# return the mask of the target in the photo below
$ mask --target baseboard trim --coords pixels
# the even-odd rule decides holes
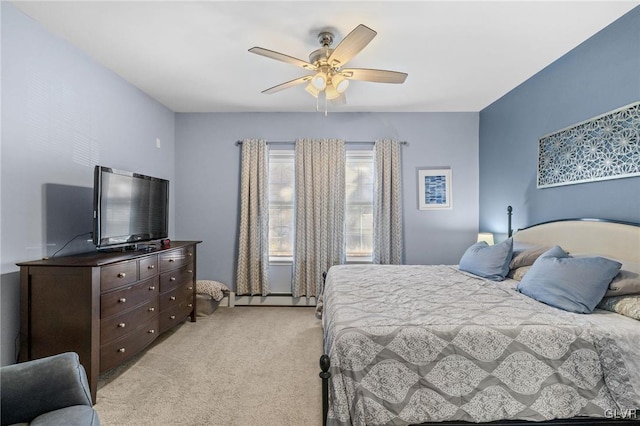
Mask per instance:
[[[219,306],[220,307],[229,307],[233,308],[235,305],[236,295],[235,297],[235,292],[224,292],[224,296],[221,300]]]
[[[231,293],[222,300],[220,306],[232,307],[235,306],[316,306],[316,301],[315,297],[306,298],[306,297],[295,298],[290,295],[281,295],[255,296],[236,296],[235,293]],[[228,298],[228,301],[224,300]]]

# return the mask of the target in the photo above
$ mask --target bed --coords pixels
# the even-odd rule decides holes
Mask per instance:
[[[640,225],[620,222],[573,219],[546,223],[519,230],[513,237],[508,272],[510,276],[498,281],[461,270],[466,253],[459,265],[339,265],[329,269],[317,311],[323,322],[325,355],[320,360],[323,382],[324,424],[329,425],[400,425],[460,422],[479,423],[500,421],[515,425],[524,422],[552,422],[562,419],[585,423],[608,424],[640,419],[640,322],[623,310],[626,315],[601,309],[606,301],[640,296],[618,295],[605,284],[607,295],[590,314],[576,313],[544,303],[525,293],[525,283],[530,284],[555,245],[565,250],[566,257],[583,268],[580,258],[606,260],[619,264],[615,277],[628,269],[638,278],[640,259]],[[538,250],[538,254],[524,266],[514,265],[515,257]]]

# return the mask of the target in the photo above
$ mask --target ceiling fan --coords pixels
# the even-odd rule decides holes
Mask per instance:
[[[335,104],[346,104],[345,92],[351,80],[400,84],[404,82],[408,74],[401,72],[385,70],[358,68],[341,68],[369,43],[378,33],[367,26],[360,24],[345,37],[335,48],[331,48],[334,38],[333,32],[325,31],[318,33],[318,40],[322,47],[312,52],[309,56],[309,62],[281,53],[260,47],[254,47],[248,50],[253,53],[301,67],[314,73],[265,89],[262,93],[269,94],[306,83],[306,91],[317,98],[323,93],[325,98]]]

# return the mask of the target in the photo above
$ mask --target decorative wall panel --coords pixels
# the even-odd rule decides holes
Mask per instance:
[[[538,174],[537,187],[541,188],[636,176],[640,176],[640,103],[639,101],[551,134],[542,137],[539,141]]]

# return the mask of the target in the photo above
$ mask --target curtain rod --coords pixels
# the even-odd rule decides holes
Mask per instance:
[[[272,144],[276,145],[283,144],[295,144],[295,141],[267,141],[267,144]],[[344,141],[345,144],[373,144],[376,142],[372,141]],[[244,141],[240,140],[239,140],[234,144],[238,145],[242,145]],[[408,145],[408,141],[401,141],[400,144],[403,145]]]

